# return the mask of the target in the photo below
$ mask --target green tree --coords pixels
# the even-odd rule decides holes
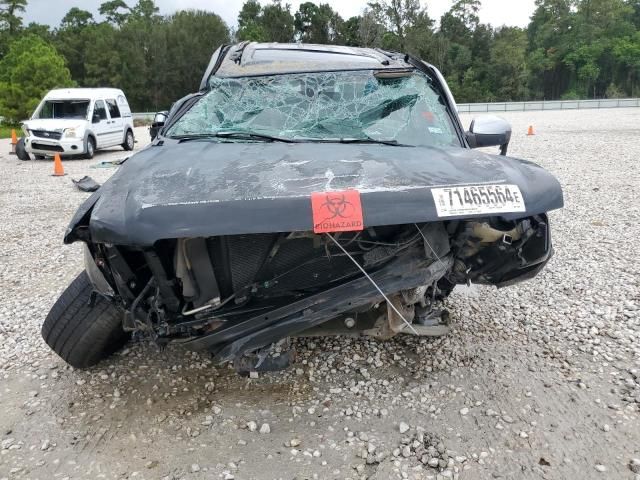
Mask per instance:
[[[490,91],[491,87],[485,85],[488,81],[487,76],[490,47],[492,40],[493,31],[489,26],[480,24],[477,14],[480,6],[480,0],[456,0],[448,12],[441,17],[439,34],[433,43],[435,52],[438,59],[437,64],[451,82],[452,93],[464,101],[469,101],[474,91],[478,99],[487,100],[493,98],[484,91]]]
[[[481,4],[479,0],[456,0],[448,12],[443,15],[441,19],[441,31],[448,37],[458,43],[468,45],[471,43],[473,33],[479,25],[479,21],[478,12]]]
[[[89,12],[73,6],[63,18],[59,28],[55,33],[54,44],[57,49],[67,60],[67,65],[73,78],[81,84],[85,83],[88,43],[94,41],[93,31],[95,28],[94,16]]]
[[[529,94],[528,87],[527,44],[527,35],[525,30],[515,27],[502,27],[496,31],[490,49],[490,55],[488,72],[490,89],[495,98],[504,101],[520,101],[528,99]]]
[[[25,12],[25,8],[27,4],[27,0],[0,0],[0,29],[6,30],[9,36],[15,35],[22,27],[22,19],[20,15]]]
[[[349,46],[356,46],[360,45],[360,41],[359,34],[360,29],[361,17],[359,16],[354,16],[343,22],[339,26],[339,33],[338,31],[339,41],[343,44]]]
[[[386,30],[384,25],[379,22],[377,14],[370,9],[365,9],[360,19],[358,35],[359,41],[358,45],[365,47],[381,47]]]
[[[406,36],[408,31],[414,24],[421,9],[419,0],[380,0],[369,3],[369,7],[377,19],[378,23],[385,26],[387,30],[383,36],[383,47],[390,49],[406,50]]]
[[[130,102],[133,104],[135,100],[127,91],[127,86],[122,84],[122,63],[121,46],[118,36],[118,31],[110,24],[105,22],[97,25],[92,28],[87,29],[85,33],[86,39],[84,56],[85,60],[84,64],[85,72],[83,84],[88,87],[98,87],[117,86],[124,89]]]
[[[572,47],[575,18],[574,19],[575,0],[536,0],[536,8],[527,29],[528,43],[529,86],[535,98],[558,99],[570,86],[570,69],[564,61],[565,57]]]
[[[238,16],[238,30],[236,34],[237,38],[242,41],[267,41],[266,34],[261,24],[262,7],[258,1],[259,0],[247,0],[243,5]]]
[[[58,54],[55,48],[37,36],[31,35],[26,35],[13,42],[4,58],[0,62],[0,116],[6,117],[10,123],[15,123],[29,117],[45,93],[52,88],[74,86],[70,73],[65,64],[64,58]]]
[[[22,27],[22,19],[20,15],[24,13],[27,2],[27,0],[0,0],[0,59],[7,51],[10,43],[16,38]]]
[[[61,22],[60,29],[78,31],[94,23],[94,19],[92,14],[88,11],[73,7],[67,13],[62,19]]]
[[[612,51],[615,58],[622,66],[622,71],[625,78],[626,90],[632,98],[640,94],[638,88],[640,81],[640,31],[636,31],[634,35],[618,39],[614,43]]]
[[[339,40],[343,21],[339,14],[332,9],[330,5],[326,4],[321,4],[317,5],[311,2],[305,2],[300,5],[298,10],[295,14],[294,19],[297,39],[305,43],[330,44],[335,43]]]
[[[105,17],[107,22],[113,25],[120,26],[127,20],[131,10],[129,6],[122,0],[110,0],[101,4],[99,8],[99,13]]]
[[[281,0],[272,0],[272,3],[263,7],[257,0],[247,0],[239,12],[237,38],[241,40],[267,42],[281,42],[285,43],[294,41],[295,27],[295,23],[293,15],[291,13],[289,4],[282,5]]]
[[[228,27],[218,15],[209,12],[189,10],[178,12],[167,19],[164,29],[166,37],[166,48],[155,58],[152,66],[153,76],[157,78],[163,78],[163,81],[154,88],[158,98],[154,98],[155,106],[159,108],[168,108],[172,102],[191,92],[197,91],[203,74],[216,47],[229,42],[230,38]]]
[[[408,25],[405,31],[405,48],[407,52],[432,62],[432,57],[434,57],[436,48],[433,29],[434,25],[434,21],[430,17],[425,9],[417,13],[412,24]]]
[[[20,35],[34,35],[38,36],[48,42],[51,41],[52,33],[49,26],[43,24],[39,24],[35,22],[31,22],[20,31]]]
[[[159,19],[159,14],[158,16],[159,8],[155,4],[154,0],[138,0],[138,2],[130,11],[131,13],[131,17],[145,20],[150,21]]]
[[[261,18],[262,27],[269,41],[287,43],[293,41],[295,31],[294,18],[291,13],[289,4],[282,5],[281,0],[272,0],[272,3],[263,7]]]

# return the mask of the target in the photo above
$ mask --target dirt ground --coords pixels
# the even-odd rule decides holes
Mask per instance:
[[[566,208],[550,215],[556,254],[542,274],[530,282],[502,290],[485,287],[458,288],[446,302],[455,323],[452,335],[439,339],[400,337],[387,342],[348,338],[297,339],[298,362],[289,370],[253,378],[238,377],[231,368],[212,366],[209,358],[172,347],[162,351],[152,344],[134,341],[118,354],[86,372],[72,369],[50,351],[40,337],[40,325],[56,298],[82,268],[80,245],[63,246],[62,235],[77,206],[89,195],[76,190],[70,179],[88,175],[103,183],[116,168],[94,168],[99,162],[125,157],[121,149],[98,153],[93,160],[65,160],[66,177],[51,177],[52,161],[21,162],[8,154],[8,140],[0,143],[0,479],[379,479],[575,479],[640,479],[640,438],[640,206],[640,109],[505,113],[514,130],[510,155],[535,161],[552,171],[564,186]],[[145,129],[137,129],[138,149],[148,142]],[[536,136],[525,135],[529,124],[535,126]]]

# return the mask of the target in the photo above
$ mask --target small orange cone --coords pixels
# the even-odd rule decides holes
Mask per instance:
[[[16,154],[16,146],[18,142],[16,133],[15,129],[12,129],[11,132],[11,149],[10,154]]]
[[[54,172],[51,176],[63,176],[65,175],[63,166],[60,155],[56,153],[54,157]]]
[[[531,124],[528,128],[528,132],[527,134],[528,136],[532,136],[535,135],[534,130],[532,125]]]

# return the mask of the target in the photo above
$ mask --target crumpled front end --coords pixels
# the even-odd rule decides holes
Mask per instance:
[[[157,242],[153,248],[136,248],[107,244],[89,244],[91,277],[101,279],[96,289],[125,308],[124,329],[149,334],[160,343],[177,342],[191,349],[211,351],[218,362],[237,361],[291,336],[311,334],[358,334],[388,338],[398,333],[427,334],[435,300],[448,292],[446,286],[470,282],[503,286],[533,277],[551,257],[552,250],[546,216],[540,215],[512,221],[499,220],[495,217],[472,220],[396,225],[367,228],[361,231],[321,234],[310,232],[292,232],[170,239]]]

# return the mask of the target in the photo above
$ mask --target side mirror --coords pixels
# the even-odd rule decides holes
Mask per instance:
[[[94,112],[92,118],[92,123],[98,123],[102,120],[101,119],[99,114]]]
[[[168,117],[168,111],[162,111],[156,113],[154,117],[153,122],[149,130],[152,142],[154,140],[164,125]]]
[[[500,155],[506,155],[512,132],[510,124],[501,117],[490,115],[483,115],[473,119],[468,132],[466,132],[466,138],[471,148],[478,148],[494,146],[500,146]]]
[[[162,112],[157,112],[154,117],[153,123],[159,126],[163,126],[168,116],[168,112],[166,111],[160,111]]]

